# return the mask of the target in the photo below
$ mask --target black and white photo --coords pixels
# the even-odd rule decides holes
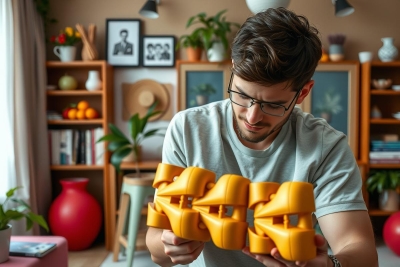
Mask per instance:
[[[135,67],[140,65],[140,51],[141,21],[138,19],[107,19],[106,26],[106,58],[109,64],[114,66],[118,66]]]
[[[175,67],[175,36],[165,36],[167,35],[159,36],[147,36],[143,36],[142,40],[142,58],[144,67]]]

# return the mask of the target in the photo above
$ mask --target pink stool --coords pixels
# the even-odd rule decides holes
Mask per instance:
[[[66,239],[64,237],[56,236],[11,236],[11,241],[16,241],[23,242],[21,241],[30,242],[49,242],[57,244],[56,248],[48,254],[40,258],[31,257],[15,256],[9,256],[9,260],[1,264],[1,267],[22,267],[20,266],[29,267],[55,267],[53,266],[62,267],[68,267],[68,247]]]

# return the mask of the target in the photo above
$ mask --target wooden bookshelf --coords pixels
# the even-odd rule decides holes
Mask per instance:
[[[47,85],[54,85],[57,89],[58,81],[62,75],[67,74],[74,77],[78,83],[78,89],[74,90],[60,90],[58,89],[46,91],[46,111],[54,111],[61,114],[63,110],[71,103],[77,103],[82,100],[88,101],[90,106],[96,109],[100,115],[98,119],[82,120],[70,120],[66,119],[54,120],[48,120],[47,125],[49,130],[68,129],[77,129],[84,130],[98,127],[102,127],[105,135],[108,131],[108,124],[113,121],[113,67],[103,60],[95,61],[76,61],[70,62],[50,61],[46,62],[47,78]],[[59,180],[64,178],[77,177],[85,177],[89,178],[88,191],[93,194],[105,211],[109,205],[106,200],[109,199],[109,191],[106,187],[105,183],[108,179],[108,163],[110,154],[106,148],[107,143],[104,143],[104,164],[100,165],[87,165],[83,164],[71,165],[50,165],[53,193],[53,200],[60,192]],[[95,91],[89,91],[85,89],[85,83],[88,78],[88,74],[90,70],[95,70],[99,71],[102,84],[101,90]],[[107,234],[105,234],[105,242],[109,242]],[[109,231],[106,227],[105,233]]]

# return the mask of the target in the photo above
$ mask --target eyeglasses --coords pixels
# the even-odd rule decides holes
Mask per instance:
[[[240,106],[248,108],[252,107],[255,103],[259,104],[260,106],[261,111],[268,115],[282,117],[285,113],[290,107],[299,94],[301,90],[302,89],[298,90],[295,96],[287,108],[284,106],[279,104],[268,102],[260,101],[252,98],[242,93],[231,90],[231,86],[233,78],[233,74],[232,72],[228,88],[229,97],[232,102]]]

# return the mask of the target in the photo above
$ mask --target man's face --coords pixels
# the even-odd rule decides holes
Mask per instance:
[[[256,103],[249,108],[243,107],[233,103],[232,104],[234,115],[235,129],[238,136],[244,145],[256,149],[265,149],[273,140],[281,128],[286,122],[295,105],[296,99],[282,117],[273,116],[266,114],[260,109],[260,105]],[[287,108],[296,95],[296,92],[290,88],[286,87],[286,83],[282,83],[269,86],[265,86],[246,81],[235,75],[234,74],[230,90],[239,92],[257,100],[279,104],[284,106]]]
[[[121,32],[120,34],[122,41],[124,41],[125,42],[127,38],[128,34],[127,32]]]

